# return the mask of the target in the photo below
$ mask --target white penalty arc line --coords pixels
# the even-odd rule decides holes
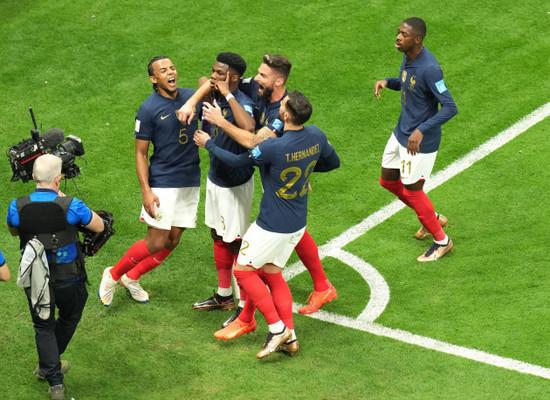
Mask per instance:
[[[550,379],[550,369],[543,367],[469,348],[459,346],[414,334],[406,331],[385,327],[374,322],[384,310],[389,300],[389,288],[384,279],[377,270],[365,261],[341,249],[346,245],[358,238],[405,207],[403,203],[397,199],[370,215],[358,224],[348,229],[319,248],[319,254],[321,259],[328,256],[334,257],[358,271],[367,282],[371,290],[371,295],[365,310],[356,318],[352,318],[322,310],[307,316],[320,320],[368,332],[380,336],[392,338],[407,343],[477,361],[487,364],[523,373]],[[435,174],[427,181],[424,190],[428,192],[445,182],[521,134],[533,126],[550,116],[550,102],[548,102],[480,146]],[[287,281],[306,270],[303,264],[299,261],[286,268],[282,273]],[[302,305],[295,302],[292,309],[296,312]]]

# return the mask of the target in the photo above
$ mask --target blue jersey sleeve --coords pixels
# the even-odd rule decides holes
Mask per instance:
[[[436,127],[440,127],[457,114],[457,108],[454,100],[446,86],[443,77],[442,69],[437,66],[432,66],[426,69],[425,76],[426,86],[437,100],[441,107],[437,113],[430,118],[419,125],[418,129],[423,133],[427,132]]]
[[[229,165],[235,168],[240,168],[253,166],[254,164],[250,157],[248,152],[243,153],[239,154],[235,154],[229,151],[223,149],[217,146],[213,140],[208,140],[205,145],[205,147],[210,153],[221,161],[225,164]]]
[[[327,172],[340,167],[340,160],[333,146],[327,141],[326,145],[324,146],[319,159],[316,164],[313,172]]]
[[[0,252],[0,267],[1,267],[6,264],[5,258],[4,257],[1,251]]]
[[[134,135],[136,139],[151,141],[152,136],[154,131],[153,121],[149,113],[143,105],[139,109],[135,121],[135,130]]]

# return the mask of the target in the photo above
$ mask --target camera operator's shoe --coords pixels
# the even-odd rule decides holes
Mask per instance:
[[[220,296],[218,293],[214,292],[214,295],[208,299],[204,301],[195,303],[192,307],[192,309],[199,310],[211,310],[222,309],[226,310],[227,309],[231,309],[235,308],[235,301],[233,295],[225,296]]]
[[[332,302],[332,300],[337,298],[337,291],[331,283],[330,286],[326,291],[319,292],[317,291],[312,292],[308,298],[309,304],[299,309],[299,313],[304,314],[311,314],[317,312],[321,306],[327,302]]]
[[[220,340],[222,339],[226,341],[235,339],[240,336],[246,333],[255,332],[257,325],[255,318],[250,323],[243,322],[239,319],[237,319],[228,325],[224,328],[214,333],[214,337]]]
[[[243,310],[243,307],[238,306],[236,310],[222,325],[222,329],[226,327],[231,323],[235,321],[239,316]]]
[[[66,389],[64,384],[60,384],[52,386],[48,389],[48,393],[50,397],[50,399],[55,400],[64,400],[66,399],[65,395]]]
[[[435,261],[442,257],[453,250],[453,242],[449,237],[447,245],[441,245],[434,242],[431,247],[427,251],[417,258],[417,261],[422,262]]]
[[[415,238],[419,240],[423,240],[433,235],[423,226],[414,234]],[[439,214],[437,217],[441,227],[444,228],[447,226],[448,220],[445,216]]]
[[[103,272],[101,282],[98,291],[98,296],[102,304],[107,307],[112,303],[113,296],[115,291],[117,287],[117,282],[111,277],[110,270],[114,267],[107,267]]]
[[[291,338],[284,343],[282,344],[281,345],[278,351],[281,352],[285,353],[291,357],[297,354],[299,350],[299,343],[297,339],[291,340]]]
[[[125,273],[121,278],[121,285],[127,289],[130,293],[133,299],[138,302],[145,303],[149,301],[149,295],[140,285],[138,280],[129,279]]]
[[[269,332],[265,342],[262,348],[256,357],[259,359],[264,358],[275,352],[280,348],[282,344],[286,342],[292,335],[291,331],[285,326],[284,330],[281,332],[276,334]]]
[[[61,360],[61,372],[64,376],[67,373],[70,367],[68,361],[65,360]],[[39,380],[45,380],[46,378],[45,374],[40,369],[38,365],[33,372],[33,374],[37,376]]]

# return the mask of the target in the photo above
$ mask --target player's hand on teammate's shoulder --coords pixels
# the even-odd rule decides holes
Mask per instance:
[[[184,104],[181,108],[177,110],[177,116],[181,123],[185,125],[191,123],[195,115],[195,108],[190,106],[191,105]]]

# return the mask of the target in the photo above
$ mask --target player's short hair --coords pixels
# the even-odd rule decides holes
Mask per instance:
[[[286,83],[290,72],[292,65],[289,60],[285,57],[281,55],[273,54],[275,55],[265,54],[263,57],[262,62],[282,75]]]
[[[427,31],[426,25],[424,20],[421,19],[416,17],[410,17],[412,18],[405,19],[403,22],[411,27],[413,31],[423,39],[425,38]]]
[[[228,65],[230,69],[231,69],[241,77],[246,72],[247,65],[244,59],[239,55],[235,53],[229,52],[223,52],[219,53],[216,60],[221,63]]]
[[[149,76],[154,76],[154,70],[153,63],[155,63],[157,61],[164,59],[169,59],[169,57],[163,56],[156,56],[149,62],[148,67],[148,72]],[[157,93],[158,89],[158,88],[156,84],[153,84],[153,88]]]
[[[33,179],[37,184],[48,185],[52,184],[57,176],[61,175],[62,166],[62,162],[61,158],[52,154],[44,154],[36,159],[33,165]]]
[[[298,91],[294,90],[288,95],[288,99],[286,103],[286,107],[291,116],[290,121],[295,125],[301,125],[308,121],[312,114],[312,106],[310,102],[305,95]]]

